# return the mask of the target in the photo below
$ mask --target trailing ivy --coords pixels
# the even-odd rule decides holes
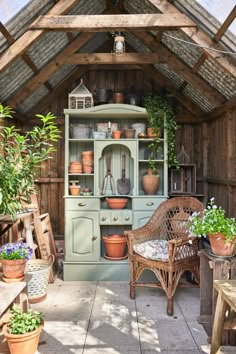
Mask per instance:
[[[149,95],[144,98],[144,107],[146,108],[148,115],[149,126],[153,129],[153,133],[157,134],[159,128],[166,129],[166,139],[168,147],[168,167],[178,166],[178,161],[175,154],[175,133],[178,127],[175,120],[175,115],[173,109],[165,98],[157,95],[153,96]],[[152,142],[149,145],[150,150],[153,151],[158,149],[159,137],[154,137]],[[156,163],[153,159],[153,153],[151,153],[149,159],[149,166],[153,169],[154,173],[157,171],[156,167]]]

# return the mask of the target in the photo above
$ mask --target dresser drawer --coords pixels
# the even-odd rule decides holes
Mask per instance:
[[[98,211],[100,208],[100,199],[96,198],[76,198],[71,199],[66,199],[66,203],[65,206],[66,210],[93,210]]]
[[[157,197],[159,198],[153,197],[149,197],[151,198],[133,198],[133,210],[139,210],[148,211],[148,210],[152,211],[156,209],[160,204],[162,202],[167,199],[163,197]]]
[[[111,212],[109,211],[101,211],[100,214],[100,224],[103,225],[109,225],[111,222]]]
[[[111,210],[109,211],[101,211],[100,214],[100,224],[103,225],[131,225],[132,223],[132,211],[130,210]]]

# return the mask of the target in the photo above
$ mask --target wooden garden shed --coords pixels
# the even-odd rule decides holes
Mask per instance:
[[[179,126],[176,137],[176,154],[184,147],[192,164],[196,164],[196,194],[204,195],[205,200],[214,196],[231,217],[236,215],[236,70],[235,62],[236,42],[235,18],[236,8],[233,1],[216,1],[218,13],[224,5],[224,18],[218,20],[213,12],[204,7],[206,1],[182,0],[167,1],[163,0],[97,0],[32,0],[7,22],[0,22],[0,102],[13,108],[16,125],[25,129],[36,124],[35,114],[51,111],[57,116],[62,135],[52,159],[43,165],[37,179],[38,196],[41,213],[49,212],[55,236],[64,236],[64,156],[65,152],[64,127],[64,109],[68,108],[68,96],[79,84],[82,77],[84,84],[93,95],[100,88],[128,94],[133,87],[140,97],[149,94],[165,94],[172,103],[176,113],[176,120]],[[125,54],[115,56],[113,52],[114,33],[123,32],[125,40]]]

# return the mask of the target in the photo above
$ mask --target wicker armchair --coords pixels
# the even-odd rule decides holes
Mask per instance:
[[[135,299],[135,287],[142,287],[147,286],[152,287],[163,288],[167,296],[167,314],[173,316],[173,298],[181,276],[186,271],[190,271],[193,275],[197,283],[199,283],[199,270],[198,243],[197,238],[188,236],[187,223],[188,216],[195,211],[200,212],[205,208],[202,203],[196,199],[191,197],[176,197],[163,202],[156,210],[147,224],[134,230],[125,231],[129,251],[130,273],[130,298]],[[166,247],[166,257],[162,259],[162,255],[155,255],[154,260],[141,255],[137,253],[138,250],[154,244],[153,250],[160,243]],[[158,279],[157,282],[142,282],[138,280],[142,272],[147,269],[152,270]],[[193,286],[190,282],[188,286]],[[165,240],[160,242],[156,240]]]

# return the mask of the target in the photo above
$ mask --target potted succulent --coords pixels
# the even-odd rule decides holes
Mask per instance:
[[[175,115],[173,109],[169,103],[164,97],[156,95],[155,96],[149,95],[144,98],[144,107],[146,108],[148,115],[148,122],[149,126],[152,130],[152,141],[149,145],[150,151],[149,162],[149,166],[153,171],[154,174],[157,174],[157,166],[155,161],[154,151],[157,151],[159,146],[161,132],[166,128],[166,141],[168,145],[168,167],[179,165],[175,154],[175,133],[178,127],[175,120]]]
[[[190,216],[188,221],[189,231],[191,236],[202,237],[200,236],[208,237],[211,245],[212,251],[215,255],[222,256],[230,256],[234,254],[236,242],[236,218],[225,217],[225,210],[215,204],[215,198],[211,198],[207,206],[202,213],[194,213]]]
[[[33,253],[33,249],[21,241],[17,242],[4,244],[0,249],[0,260],[2,264],[3,277],[1,278],[6,282],[13,282],[22,281],[24,278],[24,274],[26,265],[26,261],[30,259]]]
[[[40,121],[40,125],[33,128],[23,134],[14,126],[0,127],[0,186],[0,214],[9,215],[14,219],[22,208],[22,203],[30,203],[30,196],[35,193],[34,181],[37,169],[40,167],[41,162],[50,158],[51,152],[55,151],[53,143],[58,141],[59,137],[59,131],[54,120],[55,120],[55,116],[50,112],[46,115],[37,115]],[[11,111],[5,109],[5,117],[11,117]]]
[[[11,311],[12,316],[10,318],[9,322],[4,325],[2,330],[3,334],[7,341],[11,354],[34,354],[37,350],[40,334],[44,325],[43,316],[41,312],[31,310],[31,309],[26,312],[22,313],[18,307],[14,306]]]

